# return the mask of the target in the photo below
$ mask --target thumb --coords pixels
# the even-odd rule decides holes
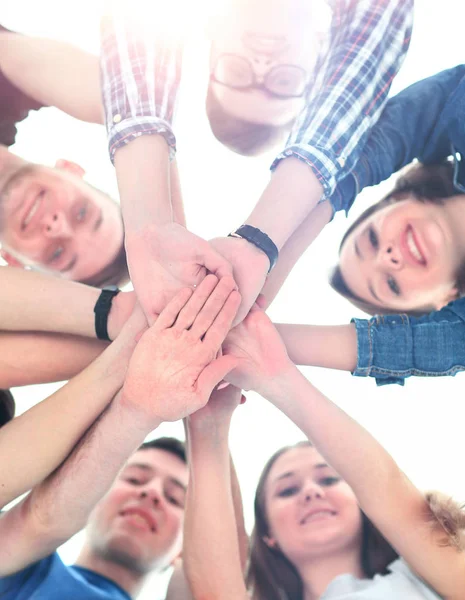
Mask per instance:
[[[213,361],[202,371],[197,380],[197,386],[201,393],[201,394],[205,394],[209,397],[212,391],[217,384],[224,379],[227,374],[237,366],[237,358],[233,356],[229,355],[227,356],[222,356]]]
[[[233,276],[233,269],[231,264],[219,253],[215,250],[209,245],[204,249],[202,254],[199,258],[199,260],[203,261],[203,264],[209,272],[215,274],[219,278],[226,276]]]

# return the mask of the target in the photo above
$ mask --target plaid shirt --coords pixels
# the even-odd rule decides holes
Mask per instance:
[[[296,120],[286,146],[273,163],[272,170],[283,158],[294,156],[308,164],[323,186],[325,198],[330,197],[336,185],[355,165],[371,128],[381,113],[394,77],[400,67],[409,45],[413,18],[413,0],[328,0],[333,12],[329,36],[320,50],[308,100],[304,109]],[[175,156],[175,138],[172,128],[172,120],[180,81],[184,31],[167,43],[162,33],[155,37],[153,29],[146,29],[135,23],[134,17],[111,15],[102,20],[102,52],[101,63],[103,96],[111,160],[117,149],[141,134],[163,134]]]

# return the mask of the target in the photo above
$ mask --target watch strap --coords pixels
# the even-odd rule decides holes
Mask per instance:
[[[108,286],[102,289],[98,299],[94,307],[95,319],[95,330],[97,338],[101,340],[110,341],[111,340],[108,334],[108,318],[113,299],[121,290],[115,286]]]
[[[279,256],[279,252],[277,247],[268,235],[257,228],[249,225],[243,225],[229,235],[229,237],[234,237],[241,238],[246,240],[254,245],[267,255],[270,262],[270,266],[268,273],[274,268]]]

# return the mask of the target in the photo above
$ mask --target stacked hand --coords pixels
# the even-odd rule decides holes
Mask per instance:
[[[229,333],[223,345],[223,354],[235,357],[237,366],[224,378],[229,382],[238,387],[247,390],[251,389],[266,397],[270,395],[269,390],[278,383],[280,377],[294,367],[287,354],[286,349],[278,333],[267,315],[255,305],[244,320]]]
[[[240,303],[240,295],[235,289],[234,281],[228,276],[220,280],[209,274],[199,285],[195,292],[189,289],[182,289],[161,312],[155,322],[141,337],[131,358],[123,391],[123,402],[130,405],[143,419],[156,424],[162,421],[172,421],[180,419],[203,407],[207,402],[213,389],[237,363],[233,356],[216,356],[230,328]]]
[[[187,286],[192,287],[200,284],[208,272],[220,277],[232,276],[232,268],[227,259],[220,254],[206,241],[192,233],[177,223],[169,223],[161,226],[149,226],[138,232],[127,236],[125,241],[131,278],[139,301],[150,325],[179,290]]]

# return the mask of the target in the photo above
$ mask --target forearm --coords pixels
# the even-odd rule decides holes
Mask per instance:
[[[194,598],[213,598],[219,600],[247,598],[242,571],[231,486],[230,462],[226,427],[225,432],[216,432],[210,436],[191,430],[189,434],[189,452],[190,480],[188,489],[185,522],[184,555],[184,567]]]
[[[297,228],[281,249],[278,262],[273,270],[267,278],[266,282],[262,290],[267,306],[271,304],[275,297],[298,260],[319,234],[330,220],[333,212],[328,200],[317,205]]]
[[[245,573],[249,552],[249,539],[245,527],[243,506],[242,497],[239,481],[237,475],[232,457],[230,456],[231,491],[233,502],[236,527],[242,571]]]
[[[331,326],[299,325],[288,324],[274,324],[285,345],[288,355],[294,364],[302,366],[316,366],[353,372],[357,366],[357,336],[354,324]]]
[[[170,192],[173,215],[173,220],[177,223],[185,227],[186,227],[186,219],[183,202],[182,192],[177,161],[173,160],[170,166]]]
[[[99,340],[62,334],[35,332],[17,332],[9,333],[1,332],[0,337],[0,388],[6,388],[68,380],[78,374],[86,367],[107,347],[108,343]]]
[[[323,193],[323,188],[311,169],[307,165],[295,158],[291,158],[281,161],[273,174],[269,183],[252,212],[246,220],[245,223],[258,228],[265,232],[273,241],[280,250],[319,202]]]
[[[2,301],[0,305],[0,329],[11,331],[43,331],[56,332],[95,337],[93,308],[100,293],[98,289],[75,282],[11,267],[1,267],[0,272],[0,279],[2,291]]]
[[[120,148],[116,151],[114,160],[127,239],[134,233],[139,233],[151,225],[162,225],[173,221],[173,213],[170,194],[170,173],[169,148],[164,138],[160,135],[141,136],[124,147]]]
[[[389,506],[394,506],[399,492],[399,484],[405,477],[392,458],[370,433],[321,393],[295,368],[291,368],[270,393],[268,397],[270,401],[293,421],[315,445],[321,453],[353,490],[363,510],[373,517],[382,517],[380,513]],[[383,502],[379,503],[379,498],[383,498]]]
[[[86,433],[63,464],[46,480],[32,491],[29,496],[3,516],[0,522],[2,530],[2,543],[0,549],[0,577],[17,571],[53,552],[57,546],[79,531],[84,526],[91,511],[108,490],[127,459],[139,446],[149,432],[147,428],[136,424],[122,405],[119,393],[109,407]]]
[[[56,107],[81,120],[103,124],[103,111],[100,87],[98,58],[82,50],[64,42],[5,32],[0,34],[0,68],[9,80],[24,93],[42,104]]]
[[[41,482],[46,477],[65,459],[82,436],[106,407],[123,384],[129,357],[126,348],[120,347],[116,341],[114,346],[110,347],[87,368],[55,393],[10,422],[0,430],[0,507],[4,506],[12,500]]]

